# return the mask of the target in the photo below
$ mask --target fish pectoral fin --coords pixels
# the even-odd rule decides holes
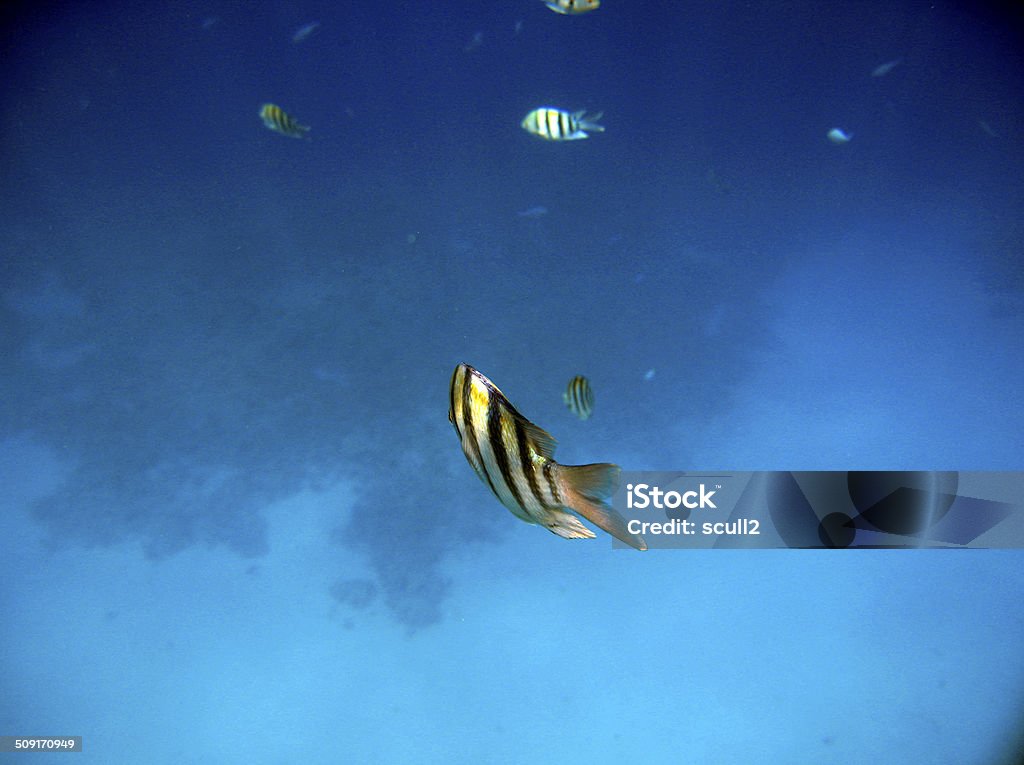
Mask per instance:
[[[559,486],[566,506],[614,537],[638,550],[647,550],[647,544],[642,536],[629,532],[626,521],[607,501],[617,487],[620,469],[617,465],[607,464],[591,464],[593,465],[573,466],[559,465]]]
[[[546,459],[552,459],[557,445],[556,439],[540,427],[520,416],[522,425],[525,431],[528,440],[532,441],[535,445],[539,454]]]

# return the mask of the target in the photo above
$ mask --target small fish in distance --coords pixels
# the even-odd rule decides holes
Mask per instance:
[[[290,137],[299,138],[304,138],[311,128],[299,124],[278,106],[267,102],[261,108],[259,114],[265,126],[274,131]]]
[[[584,111],[571,112],[551,107],[543,107],[532,110],[522,121],[520,126],[528,132],[545,140],[558,141],[576,140],[588,138],[587,131],[604,132],[604,127],[595,122],[601,118],[602,113],[590,116]]]
[[[303,42],[318,30],[321,25],[319,21],[311,21],[295,31],[291,38],[293,43],[297,44]]]
[[[902,62],[902,58],[898,58],[879,65],[872,71],[871,75],[876,78],[884,76],[888,74]]]
[[[832,128],[827,134],[828,140],[835,144],[844,144],[849,142],[853,138],[852,134],[849,134],[839,128]]]
[[[575,15],[585,13],[597,9],[600,5],[600,0],[545,0],[545,5],[554,12],[564,15]]]
[[[563,394],[563,400],[571,412],[584,421],[590,417],[593,411],[594,403],[594,394],[589,381],[585,376],[577,375],[570,380],[566,390]]]

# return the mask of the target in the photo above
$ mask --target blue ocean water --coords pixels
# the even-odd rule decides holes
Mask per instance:
[[[1020,15],[975,3],[671,3],[607,0],[594,12],[563,17],[536,0],[459,3],[59,3],[5,6],[0,104],[0,344],[0,735],[82,735],[83,754],[33,754],[34,761],[119,763],[682,762],[719,763],[1013,763],[1024,723],[1024,554],[1017,550],[613,552],[608,537],[569,542],[515,519],[473,474],[447,421],[449,375],[459,361],[479,367],[528,417],[558,437],[560,462],[613,461],[630,470],[1024,470],[1024,65]],[[601,113],[606,131],[576,142],[544,142],[519,128],[523,116],[538,105]],[[560,400],[567,379],[582,372],[593,382],[597,405],[590,421],[575,420]],[[304,141],[266,130],[257,113],[269,101],[312,128]],[[853,138],[837,145],[825,136],[837,126]]]

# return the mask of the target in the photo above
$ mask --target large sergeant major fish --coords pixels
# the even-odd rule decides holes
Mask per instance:
[[[629,533],[624,518],[606,502],[617,486],[621,468],[614,464],[561,465],[552,458],[557,443],[551,435],[525,418],[487,377],[466,363],[455,367],[450,386],[449,419],[453,424],[467,459],[480,478],[512,513],[524,521],[542,525],[563,538],[594,538],[595,534],[571,513],[577,513],[620,540],[639,550],[648,549],[643,537]]]

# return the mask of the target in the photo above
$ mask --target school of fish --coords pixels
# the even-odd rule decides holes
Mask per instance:
[[[588,132],[603,132],[605,128],[595,122],[602,117],[601,113],[589,117],[585,111],[571,111],[550,107],[541,107],[531,111],[520,123],[527,132],[549,141],[567,141],[588,138]],[[300,124],[275,104],[267,103],[260,108],[260,118],[268,129],[290,137],[303,138],[311,128]],[[546,7],[561,15],[577,15],[593,11],[600,7],[600,0],[544,0]],[[291,37],[292,43],[302,43],[322,27],[319,21],[312,21],[297,29]],[[463,50],[467,52],[477,49],[483,43],[483,32],[477,32]],[[522,30],[522,22],[516,22],[516,35]]]
[[[558,142],[578,140],[588,138],[590,133],[604,131],[604,127],[597,122],[602,116],[602,112],[589,116],[585,110],[572,111],[555,107],[539,107],[530,111],[521,122],[521,127],[529,133],[545,140]],[[260,108],[260,117],[267,128],[290,137],[303,138],[311,128],[300,124],[275,104],[267,103]],[[578,15],[594,11],[601,6],[600,0],[542,0],[549,9],[561,15]],[[291,37],[293,44],[302,42],[318,31],[321,25],[318,21],[311,21],[295,31]],[[904,61],[901,57],[878,64],[871,72],[873,78],[884,77]],[[828,140],[835,144],[846,144],[853,136],[840,128],[831,128],[827,134]],[[478,31],[464,48],[467,53],[483,45],[483,33]],[[515,34],[522,32],[522,21],[516,21]],[[208,19],[211,24],[217,19]]]
[[[556,442],[552,436],[522,415],[489,378],[467,364],[458,364],[451,378],[449,392],[449,416],[469,464],[502,504],[523,521],[541,525],[562,538],[595,538],[595,534],[577,518],[577,514],[638,551],[648,549],[643,537],[629,533],[623,518],[608,503],[618,484],[620,467],[610,463],[573,466],[559,464],[553,458]],[[544,105],[530,111],[520,123],[523,130],[546,141],[561,142],[581,140],[605,129],[598,121],[602,115]],[[561,397],[571,413],[585,422],[594,411],[594,394],[589,379],[579,374],[571,379]],[[310,130],[274,103],[264,103],[258,113],[265,127],[288,137],[305,138]],[[543,0],[548,9],[562,15],[579,15],[599,9],[601,0]],[[319,22],[312,21],[293,32],[292,43],[301,43],[319,30]],[[827,132],[828,141],[838,144],[848,143],[853,135],[837,127]],[[875,78],[886,76],[903,61],[896,59],[878,65],[871,73]],[[482,46],[483,32],[477,32],[466,48],[467,52]],[[522,217],[539,217],[548,211],[539,206],[518,214]],[[643,379],[650,380],[655,375],[652,368]],[[522,22],[516,22],[515,33],[521,32]]]

